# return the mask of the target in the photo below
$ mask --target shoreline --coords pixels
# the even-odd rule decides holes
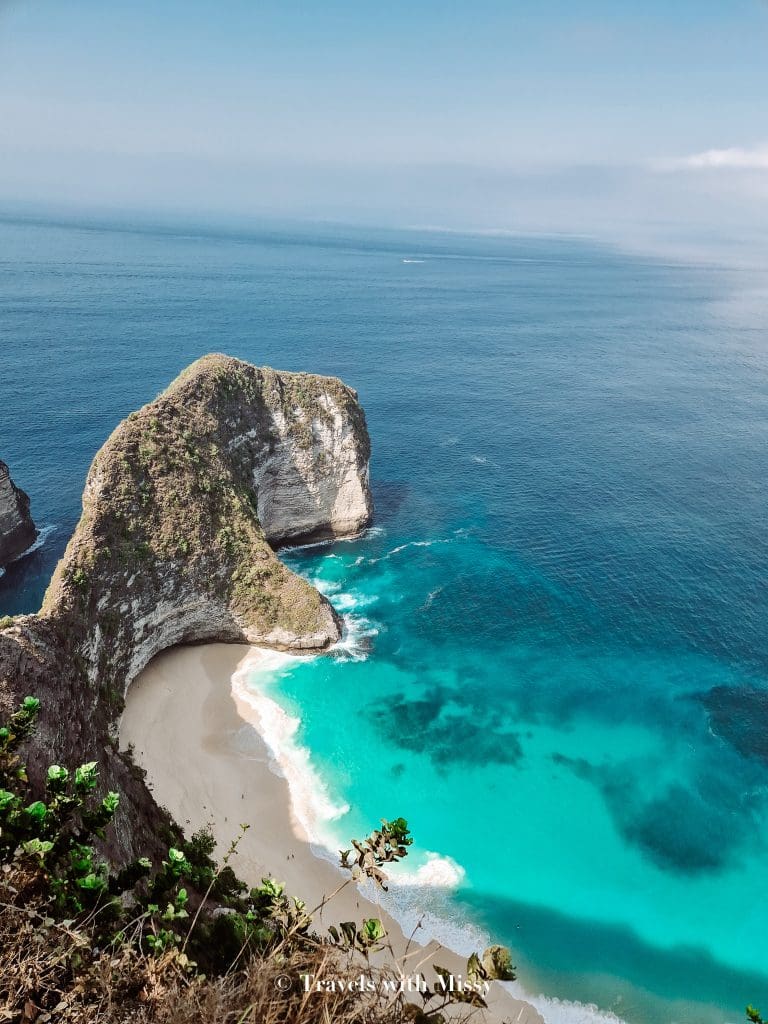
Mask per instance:
[[[252,826],[243,834],[230,864],[249,886],[258,884],[263,877],[273,876],[286,884],[287,891],[315,908],[350,876],[335,864],[307,824],[306,807],[294,799],[283,766],[278,764],[268,742],[268,727],[264,721],[265,706],[257,709],[244,696],[242,679],[264,659],[269,659],[275,652],[241,645],[218,643],[174,648],[157,656],[130,686],[120,726],[120,747],[133,746],[136,761],[147,773],[147,783],[158,803],[166,807],[188,836],[206,825],[211,825],[220,858],[240,832],[241,822]],[[374,916],[383,920],[393,952],[406,973],[434,960],[457,975],[466,973],[466,960],[437,941],[412,941],[378,899],[350,883],[313,917],[320,931],[339,921]],[[514,996],[499,982],[490,988],[489,1009],[475,1018],[490,1023],[503,1020],[523,1024],[543,1024],[543,1018],[531,1004]],[[281,711],[285,720],[276,727],[290,730],[292,721]],[[307,802],[318,794],[304,793]]]

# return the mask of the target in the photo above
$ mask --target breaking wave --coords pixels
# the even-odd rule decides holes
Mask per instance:
[[[47,540],[56,529],[58,524],[48,524],[40,529],[37,537],[33,543],[26,549],[14,558],[10,564],[17,562],[43,547]],[[3,570],[0,570],[0,575],[2,575]]]
[[[375,564],[382,561],[385,561],[409,548],[430,547],[434,545],[448,544],[452,542],[452,538],[442,538],[438,539],[410,541],[397,546],[384,554],[379,556],[366,559],[367,564]]]
[[[443,889],[456,889],[464,879],[466,873],[463,867],[453,859],[430,851],[426,851],[426,862],[414,870],[410,871],[393,869],[390,874],[391,886],[399,888],[413,886]]]
[[[532,1004],[539,1012],[548,1024],[625,1024],[624,1020],[609,1011],[603,1011],[593,1004],[585,1004],[538,995],[532,996],[518,983],[508,983],[504,986],[516,997],[523,999]]]
[[[19,561],[43,547],[47,540],[56,529],[58,524],[50,524],[41,528],[35,541],[26,549],[14,558],[9,564],[13,564]],[[0,579],[6,574],[6,568],[0,567]]]
[[[354,543],[362,540],[374,538],[383,535],[385,531],[382,527],[374,526],[365,529],[359,533],[349,537],[331,537],[305,543],[293,544],[288,543],[280,546],[280,552],[287,553],[311,550],[346,543]]]
[[[240,713],[257,731],[267,745],[275,769],[286,779],[290,793],[292,813],[309,842],[327,845],[330,839],[327,830],[327,823],[338,819],[349,811],[349,805],[334,802],[323,780],[313,765],[310,750],[297,742],[296,735],[301,723],[300,719],[289,714],[277,702],[267,695],[259,684],[259,677],[270,676],[289,670],[298,662],[305,660],[299,656],[265,650],[254,650],[243,662],[232,677],[232,688]]]

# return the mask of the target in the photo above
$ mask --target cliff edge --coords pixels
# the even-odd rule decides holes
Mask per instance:
[[[117,751],[116,726],[126,688],[153,656],[174,644],[207,640],[246,642],[297,652],[321,651],[341,637],[341,621],[325,597],[279,561],[272,546],[284,542],[355,535],[371,521],[372,507],[368,480],[370,445],[364,416],[355,392],[335,378],[263,369],[224,355],[209,355],[192,364],[158,398],[122,422],[95,457],[85,484],[82,517],[53,576],[39,614],[0,621],[0,703],[9,706],[27,693],[40,697],[44,706],[30,764],[36,776],[54,760],[71,763],[98,757],[106,783],[126,794],[117,825],[116,859],[130,857],[137,845],[151,841],[162,819],[140,776]]]
[[[27,494],[15,485],[11,478],[8,466],[0,459],[0,570],[18,557],[33,544],[38,534],[30,514],[30,500]]]

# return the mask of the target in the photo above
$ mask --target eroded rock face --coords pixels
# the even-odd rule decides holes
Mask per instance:
[[[353,535],[370,522],[371,504],[368,483],[369,442],[364,418],[354,392],[335,379],[261,369],[225,356],[208,356],[194,364],[159,398],[123,422],[96,456],[88,476],[83,499],[83,517],[54,576],[41,612],[45,617],[78,621],[86,614],[89,641],[83,652],[92,681],[112,674],[122,651],[120,691],[157,652],[177,642],[206,639],[242,640],[288,650],[320,650],[340,637],[339,621],[326,599],[277,560],[271,545],[284,539]]]
[[[126,687],[156,653],[181,642],[211,640],[251,642],[295,652],[323,650],[341,637],[341,621],[325,597],[279,561],[271,545],[287,540],[353,535],[369,524],[372,508],[368,481],[369,438],[357,394],[337,379],[262,369],[223,355],[211,355],[195,362],[159,397],[121,423],[94,459],[84,489],[82,518],[56,570],[38,616],[20,616],[0,629],[0,703],[8,704],[29,693],[40,697],[44,707],[31,768],[40,773],[53,759],[69,763],[98,756],[108,781],[130,797],[117,824],[119,857],[126,856],[153,832],[156,809],[148,792],[117,753],[113,738]]]
[[[29,512],[30,500],[26,493],[16,486],[10,476],[8,466],[0,459],[0,568],[4,567],[28,549],[34,542],[38,534]]]

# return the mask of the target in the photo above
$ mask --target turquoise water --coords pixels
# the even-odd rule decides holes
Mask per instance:
[[[410,871],[453,865],[457,888],[402,889],[398,898],[478,927],[512,946],[525,990],[597,1005],[637,1023],[740,1021],[746,1001],[768,1004],[767,928],[768,668],[768,482],[768,289],[760,272],[712,265],[671,264],[559,239],[488,239],[434,234],[274,228],[249,233],[0,222],[0,323],[4,340],[0,449],[50,535],[43,546],[0,578],[0,613],[34,608],[76,517],[89,459],[117,420],[153,395],[192,358],[214,348],[270,365],[337,373],[360,391],[372,431],[376,529],[356,542],[285,553],[290,564],[318,582],[350,619],[351,641],[334,656],[290,665],[260,684],[302,723],[297,734],[335,803],[352,809],[328,826],[340,841],[369,830],[382,816],[405,815],[417,840]]]
[[[308,748],[333,802],[353,808],[330,828],[339,845],[369,830],[379,817],[405,813],[421,844],[456,861],[467,872],[449,904],[431,895],[426,906],[451,920],[474,922],[513,946],[526,988],[598,1003],[631,1020],[723,1020],[722,1008],[731,1005],[738,1020],[744,990],[764,992],[765,862],[761,770],[739,764],[739,757],[711,735],[701,695],[720,686],[739,687],[742,675],[704,654],[683,650],[661,652],[590,635],[585,623],[597,614],[513,559],[503,559],[466,525],[420,548],[384,533],[332,553],[295,555],[288,560],[359,617],[351,629],[363,639],[338,656],[287,667],[270,679],[253,680],[302,722],[298,741]],[[578,616],[585,634],[564,648],[561,626]],[[711,1014],[700,1006],[670,1008],[668,998],[714,1003]],[[413,870],[430,859],[417,851]],[[481,611],[466,622],[468,605]]]

